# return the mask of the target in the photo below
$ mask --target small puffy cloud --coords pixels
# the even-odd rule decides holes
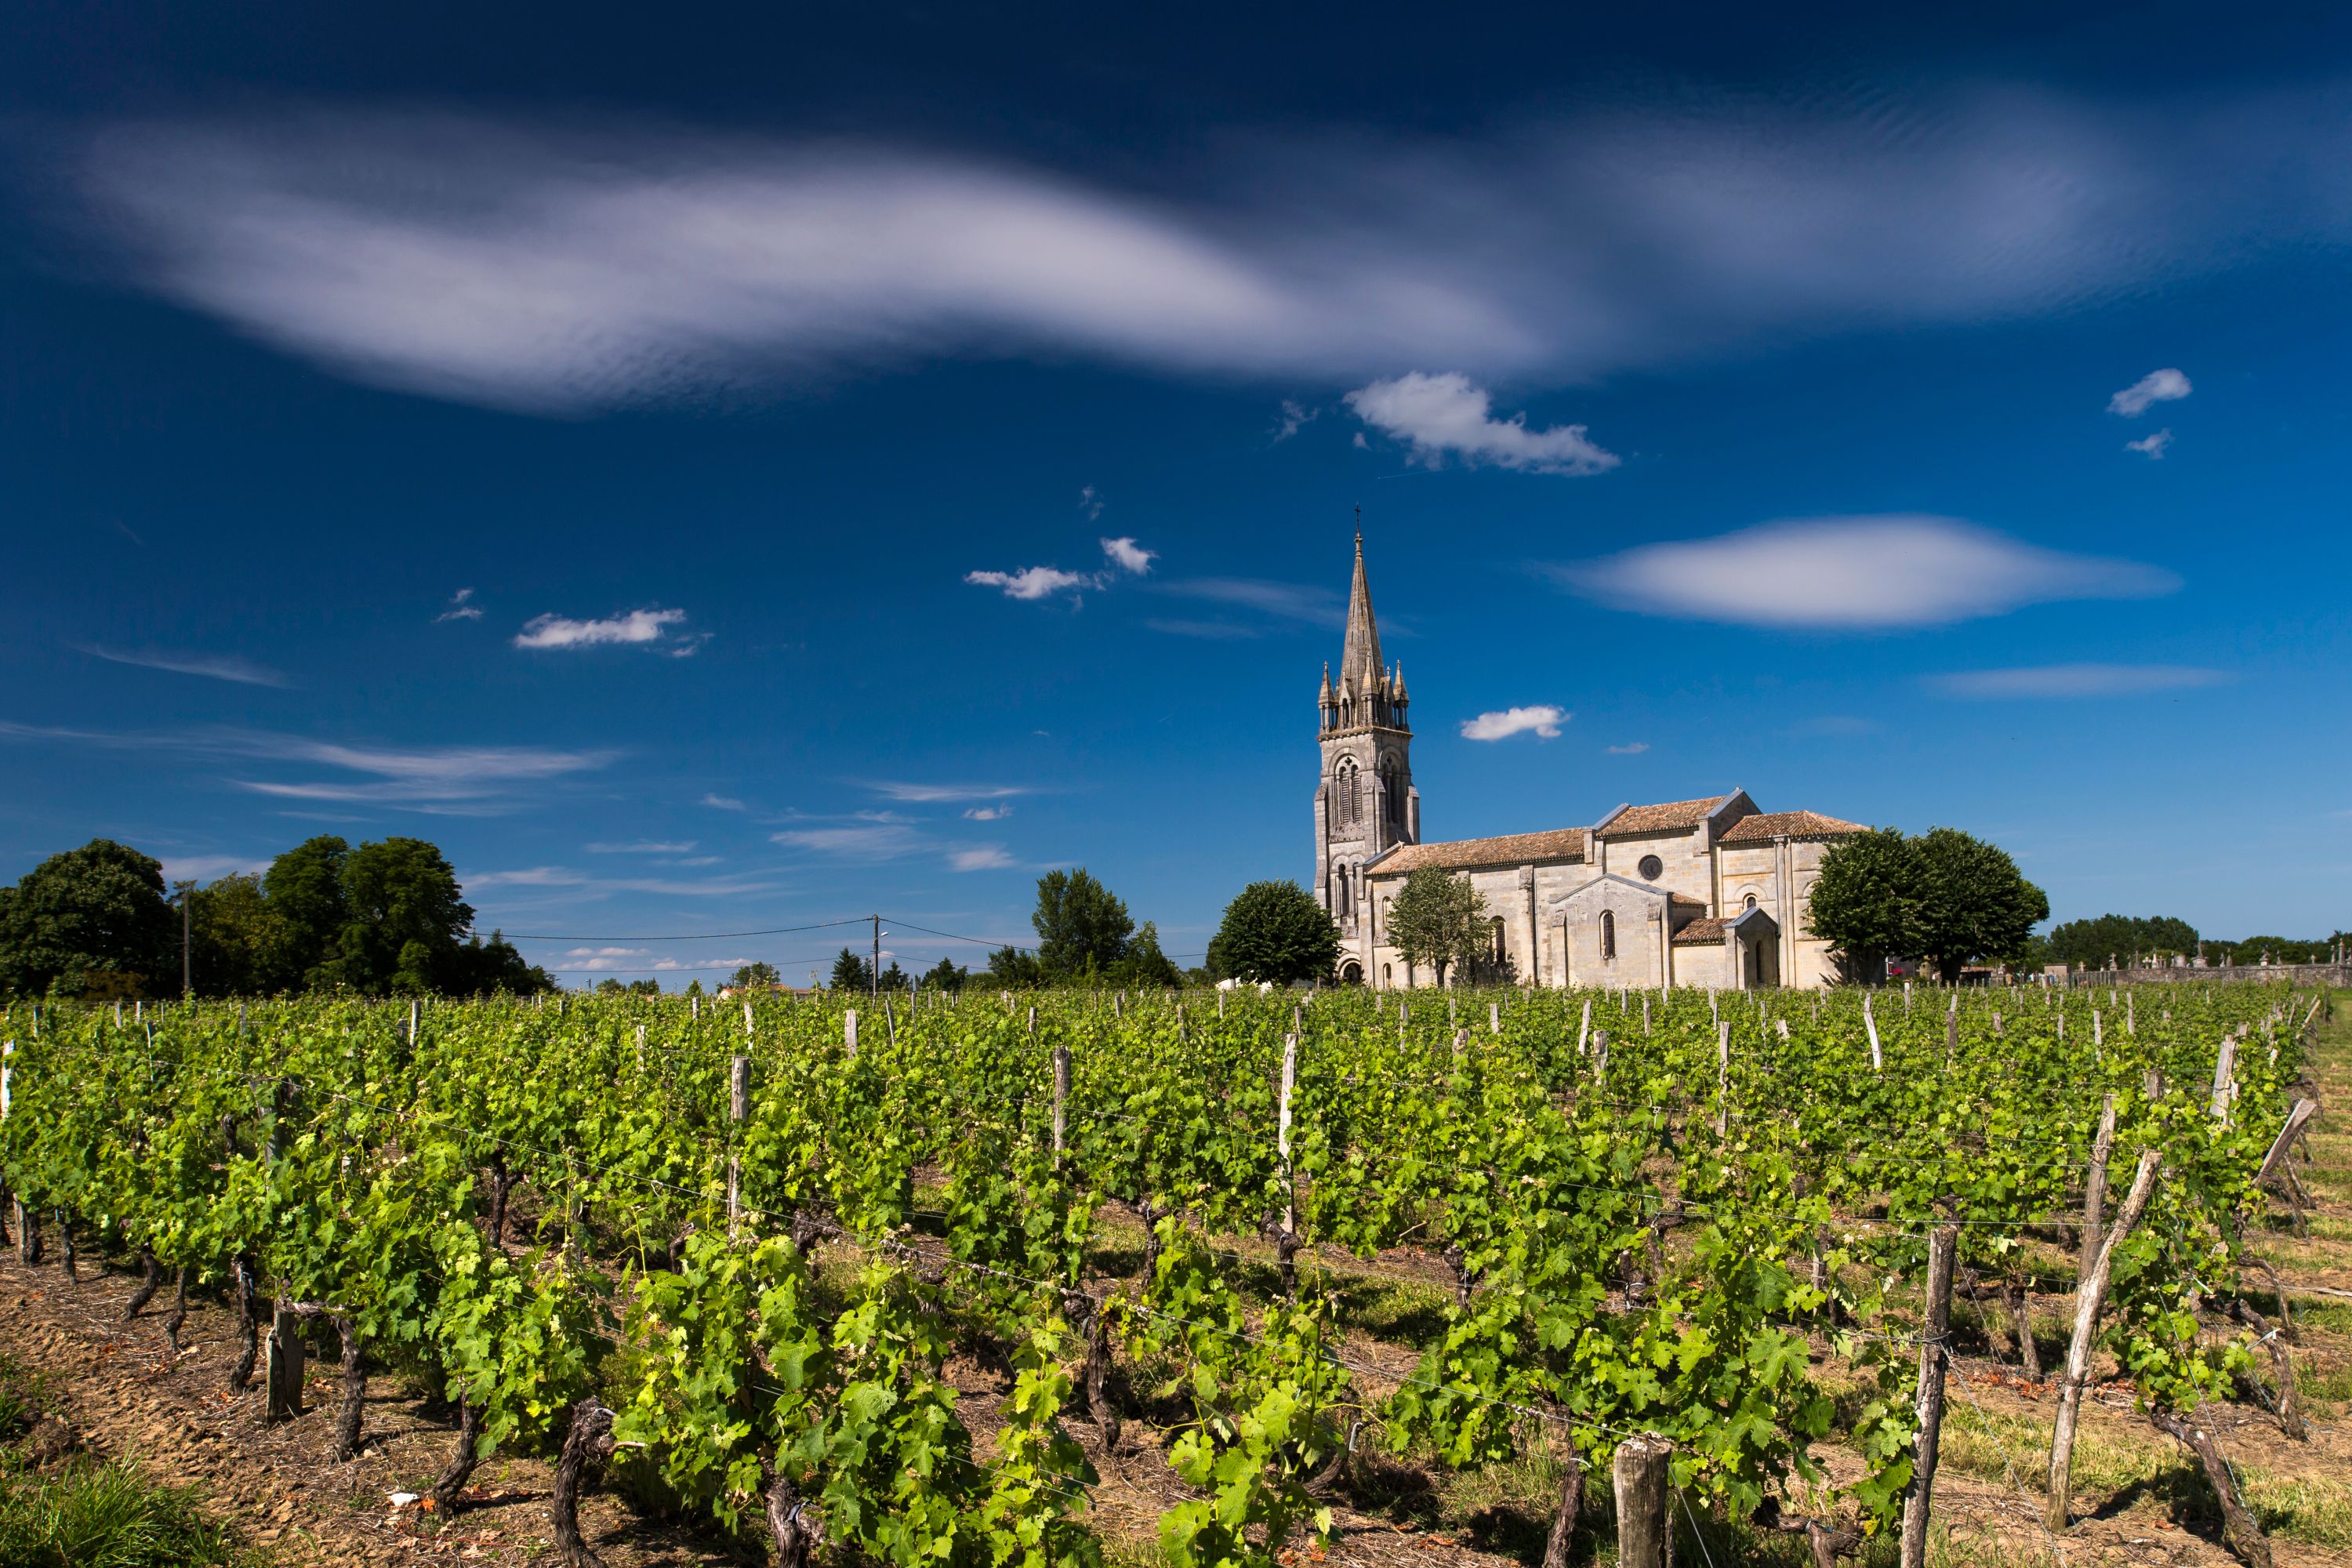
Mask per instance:
[[[1642,753],[1651,749],[1649,742],[1637,741],[1606,747],[1607,754],[1615,755],[1634,755]]]
[[[1558,738],[1561,725],[1571,717],[1568,711],[1555,705],[1544,704],[1485,712],[1461,725],[1462,737],[1475,741],[1495,742],[1531,731],[1542,739]]]
[[[1523,413],[1505,421],[1492,417],[1489,394],[1459,373],[1433,375],[1416,372],[1389,380],[1376,381],[1346,395],[1345,401],[1357,416],[1390,437],[1407,443],[1413,459],[1435,468],[1450,454],[1471,466],[1486,464],[1528,472],[1570,475],[1592,475],[1617,467],[1622,459],[1591,441],[1582,424],[1530,431]]]
[[[269,859],[220,855],[182,857],[164,856],[161,858],[162,873],[167,884],[179,881],[205,881],[228,876],[259,873],[269,869]]]
[[[2168,426],[2147,437],[2126,444],[2127,450],[2144,455],[2152,460],[2158,460],[2164,457],[2173,441],[2172,432]]]
[[[1593,562],[1550,569],[1559,582],[1588,596],[1652,614],[1762,626],[1876,629],[1947,624],[2052,601],[2151,597],[2175,592],[2181,580],[2162,568],[2125,560],[2068,553],[2025,543],[1960,520],[1926,515],[1892,514],[1786,520],[1707,539],[1645,545]]]
[[[948,856],[950,868],[959,872],[965,872],[1010,868],[1016,863],[1001,845],[980,845],[954,850]]]
[[[2227,682],[2228,672],[2209,668],[2159,664],[2072,663],[2068,664],[1960,672],[1932,678],[1929,686],[1948,696],[1974,700],[2084,698],[2137,695],[2162,691],[2209,688]]]
[[[444,611],[435,617],[436,624],[453,621],[481,619],[484,612],[480,606],[470,602],[476,591],[469,586],[460,588],[452,596]]]
[[[1152,562],[1156,557],[1155,552],[1141,549],[1132,537],[1103,538],[1099,542],[1107,559],[1118,571],[1131,574],[1143,574],[1149,572]]]
[[[1104,504],[1095,486],[1089,485],[1081,488],[1079,508],[1089,521],[1098,519],[1104,509]]]
[[[709,808],[739,812],[748,809],[741,799],[724,796],[712,793],[707,793],[698,803]]]
[[[1008,598],[1023,601],[1040,601],[1064,592],[1074,593],[1096,585],[1096,574],[1067,572],[1049,566],[1034,566],[1012,572],[976,570],[968,572],[963,580],[970,584],[1000,588]]]
[[[604,619],[580,620],[551,614],[541,615],[530,621],[512,640],[515,647],[529,649],[569,649],[607,645],[644,645],[663,642],[668,627],[685,622],[688,614],[681,609],[640,609]]]
[[[1281,405],[1278,416],[1271,433],[1272,442],[1278,443],[1289,439],[1307,425],[1315,421],[1321,412],[1321,408],[1308,408],[1296,400],[1285,399]]]
[[[245,684],[283,688],[292,685],[290,679],[281,672],[235,655],[215,655],[163,649],[124,650],[88,645],[83,651],[110,662]]]
[[[961,815],[965,819],[978,821],[993,821],[1007,818],[1013,813],[1011,805],[996,805],[967,808]]]
[[[697,841],[670,841],[639,840],[626,843],[598,842],[583,846],[588,852],[601,854],[654,854],[682,855],[690,853],[697,847]]]
[[[2127,417],[2137,417],[2158,402],[2183,399],[2189,395],[2192,388],[2189,378],[2178,368],[2165,368],[2149,373],[2129,386],[2113,395],[2107,406],[2109,412]]]

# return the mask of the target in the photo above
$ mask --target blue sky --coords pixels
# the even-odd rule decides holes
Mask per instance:
[[[101,834],[202,878],[257,864],[310,833],[425,835],[446,847],[486,925],[569,939],[523,944],[573,979],[766,957],[795,978],[839,944],[831,931],[674,945],[610,939],[777,927],[866,914],[979,937],[1020,937],[1039,868],[1084,863],[1192,955],[1243,882],[1309,872],[1315,681],[1332,657],[1359,505],[1386,647],[1410,679],[1425,834],[1454,837],[1590,822],[1617,804],[1748,789],[1763,805],[1991,836],[2049,890],[2056,914],[2178,913],[2215,937],[2338,928],[2352,852],[2345,721],[2352,19],[2175,7],[1893,19],[1880,6],[1782,13],[1379,12],[863,11],[856,17],[605,7],[11,5],[0,74],[0,503],[15,569],[0,581],[0,877]],[[904,931],[887,945],[908,963],[984,951]]]

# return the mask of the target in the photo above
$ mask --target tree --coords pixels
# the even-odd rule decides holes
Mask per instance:
[[[1006,946],[993,951],[988,962],[987,972],[992,983],[1004,989],[1034,989],[1045,985],[1048,978],[1041,963],[1033,953],[1020,948]]]
[[[2049,917],[2048,899],[2042,889],[2025,879],[2007,852],[1959,830],[1937,826],[1916,841],[1918,880],[1918,952],[1932,962],[1944,983],[1954,983],[1970,959],[2007,962],[2019,958],[2025,950],[2034,926]]]
[[[731,976],[731,984],[739,989],[772,987],[780,983],[780,975],[775,968],[762,960],[740,966]]]
[[[47,858],[11,888],[0,890],[0,989],[16,994],[102,997],[177,994],[179,917],[165,900],[160,863],[113,840],[100,839]]]
[[[268,899],[258,873],[226,876],[203,888],[188,884],[192,983],[197,994],[207,997],[249,996],[272,994],[291,988],[299,979],[281,970],[287,944],[283,921]]]
[[[1909,956],[1921,951],[1919,914],[1920,879],[1916,846],[1895,828],[1881,828],[1844,839],[1827,849],[1809,897],[1806,923],[1813,936],[1828,943],[1839,955],[1849,979],[1874,984],[1884,979],[1885,958]]]
[[[448,994],[462,995],[504,994],[530,995],[554,993],[561,987],[545,969],[530,963],[495,929],[487,943],[477,934],[456,952],[452,979],[446,987]],[[658,994],[658,982],[649,980],[638,983]]]
[[[1209,969],[1216,977],[1282,984],[1330,978],[1336,969],[1339,949],[1338,931],[1331,917],[1307,890],[1292,880],[1263,880],[1248,884],[1226,908],[1210,947]]]
[[[1182,974],[1160,949],[1155,922],[1144,921],[1129,945],[1126,954],[1111,966],[1108,976],[1115,984],[1138,988],[1174,988],[1182,984]]]
[[[1450,966],[1473,963],[1485,949],[1486,938],[1481,929],[1486,913],[1483,900],[1466,876],[1455,876],[1432,866],[1412,872],[1394,901],[1389,919],[1390,940],[1410,964],[1431,966],[1441,986]]]
[[[272,939],[278,944],[268,966],[269,978],[278,988],[296,989],[336,983],[333,977],[317,977],[314,973],[335,957],[349,912],[341,876],[351,847],[340,836],[318,836],[277,857],[263,878],[263,888],[275,921]]]
[[[436,846],[416,838],[393,837],[362,846],[342,858],[341,883],[346,919],[331,958],[319,967],[330,982],[369,995],[412,994],[443,992],[459,981],[457,951],[473,921],[474,910],[463,900],[455,871]]]
[[[935,966],[921,977],[920,985],[926,991],[938,988],[952,994],[960,991],[970,978],[970,970],[955,964],[950,958],[942,957]]]
[[[836,991],[852,992],[869,992],[873,984],[873,969],[867,959],[845,946],[835,962],[830,979],[831,987]]]
[[[879,975],[878,989],[885,992],[908,990],[909,984],[909,977],[894,958]]]
[[[2200,946],[2199,931],[2186,921],[2173,917],[2133,918],[2110,913],[2094,918],[2080,919],[2058,925],[2036,942],[2037,954],[2042,962],[2088,969],[2105,969],[2114,958],[2129,962],[2135,954],[2196,956]]]
[[[1037,957],[1047,975],[1058,980],[1104,974],[1125,954],[1135,926],[1125,904],[1082,868],[1068,871],[1054,869],[1039,879],[1033,925],[1040,940]]]

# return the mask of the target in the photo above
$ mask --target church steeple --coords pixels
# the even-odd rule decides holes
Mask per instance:
[[[1381,656],[1368,582],[1360,531],[1355,539],[1355,558],[1340,669],[1342,681],[1353,680],[1359,696],[1369,700],[1384,686],[1385,665]]]

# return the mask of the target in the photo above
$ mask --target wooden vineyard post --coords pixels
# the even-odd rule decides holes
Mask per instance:
[[[1591,1029],[1591,1002],[1589,996],[1582,1005],[1578,1040],[1578,1053],[1580,1057],[1586,1053]]]
[[[1930,1233],[1926,1311],[1921,1331],[1920,1367],[1916,1400],[1916,1426],[1911,1489],[1905,1501],[1899,1558],[1901,1568],[1925,1568],[1927,1539],[1945,1401],[1947,1367],[1949,1361],[1948,1328],[1958,1228],[1957,1222],[1946,1221]]]
[[[1299,1035],[1293,1033],[1285,1036],[1280,1078],[1277,1124],[1277,1153],[1283,1185],[1285,1204],[1281,1232],[1276,1241],[1279,1270],[1285,1296],[1295,1300],[1297,1292],[1294,1256],[1297,1245],[1295,1183],[1291,1161],[1292,1101],[1296,1080]]]
[[[2158,1149],[2143,1151],[2133,1184],[2113,1227],[2103,1237],[2094,1268],[2078,1284],[2075,1319],[2062,1384],[2050,1458],[2044,1524],[2053,1533],[2068,1528],[2071,1496],[2071,1458],[2083,1395],[2088,1380],[2096,1322],[2108,1285],[2116,1249],[2137,1223],[2153,1192],[2161,1155]]]
[[[1489,1002],[1489,1016],[1490,1034],[1499,1036],[1500,1028],[1499,1004]]]
[[[2216,1121],[2224,1121],[2228,1120],[2231,1103],[2235,1099],[2235,1083],[2233,1073],[2237,1037],[2234,1032],[2224,1035],[2217,1058],[2210,1105],[2210,1115]]]
[[[1946,1058],[1948,1064],[1956,1057],[1958,1045],[1958,991],[1955,988],[1948,1013],[1946,1051]]]
[[[1621,1568],[1668,1568],[1671,1559],[1671,1520],[1668,1509],[1670,1446],[1658,1438],[1633,1437],[1619,1446],[1612,1469],[1618,1520],[1618,1563]]]
[[[849,1058],[854,1060],[857,1054],[857,1032],[858,1014],[856,1009],[849,1009],[845,1012],[844,1035],[845,1050]]]
[[[1727,1133],[1727,1078],[1730,1035],[1730,1025],[1727,1022],[1719,1022],[1717,1026],[1718,1044],[1718,1076],[1717,1131],[1719,1138]]]
[[[1032,1004],[1026,1010],[1026,1031],[1029,1037],[1034,1038],[1036,1033],[1036,1007]]]
[[[37,1215],[23,1202],[20,1194],[10,1192],[8,1225],[15,1238],[20,1262],[28,1268],[41,1260],[42,1250]],[[14,1068],[12,1059],[16,1047],[15,1041],[9,1041],[0,1052],[0,1121],[5,1121],[13,1101]]]
[[[1596,1085],[1604,1085],[1608,1057],[1609,1036],[1607,1030],[1595,1030],[1593,1039],[1594,1068]]]
[[[1863,999],[1863,1012],[1870,1047],[1872,1066],[1874,1073],[1883,1072],[1883,1058],[1881,1042],[1873,1014],[1870,996],[1865,993]]]
[[[2101,1120],[2096,1132],[2086,1175],[2083,1231],[2078,1256],[2078,1281],[2088,1277],[2096,1263],[2102,1246],[2102,1229],[2109,1164],[2116,1127],[2115,1098],[2111,1092],[2103,1098]]]
[[[738,1053],[730,1061],[729,1118],[730,1125],[730,1151],[728,1164],[727,1194],[730,1240],[735,1239],[740,1232],[740,1157],[733,1147],[740,1138],[740,1127],[748,1119],[751,1066],[751,1057]]]
[[[1643,1026],[1645,1037],[1652,1034],[1650,996],[1645,992],[1643,1006]]]
[[[698,994],[690,993],[688,996],[690,1021],[698,1023],[700,997]]]
[[[277,1301],[266,1342],[266,1423],[295,1419],[301,1415],[305,1354],[301,1336],[301,1321],[286,1300]]]
[[[751,1004],[747,998],[742,1005],[742,1014],[744,1035],[747,1041],[751,1040],[754,1035],[753,1012]]]
[[[1053,1055],[1053,1085],[1052,1146],[1055,1165],[1059,1165],[1066,1148],[1066,1108],[1071,1082],[1071,1053],[1066,1043],[1055,1047]]]

